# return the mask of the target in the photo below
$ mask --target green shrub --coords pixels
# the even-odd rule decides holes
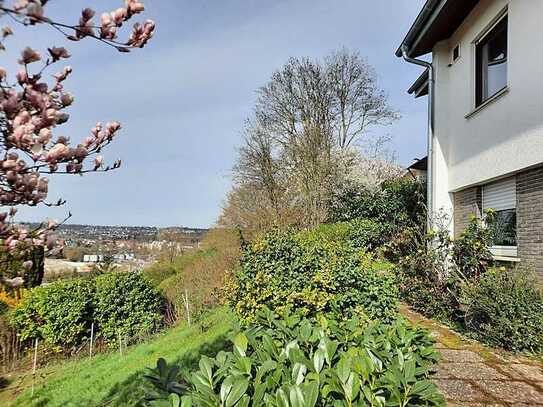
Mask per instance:
[[[101,335],[109,341],[114,341],[119,335],[124,338],[131,338],[156,331],[162,323],[162,308],[164,304],[161,294],[139,273],[114,273],[102,275],[95,279],[94,317]]]
[[[226,297],[243,321],[249,321],[257,310],[265,306],[275,309],[290,307],[298,309],[306,315],[329,311],[334,309],[346,317],[356,314],[363,314],[372,319],[378,318],[386,320],[394,316],[397,306],[397,293],[394,274],[386,264],[374,262],[372,256],[342,241],[321,238],[313,232],[283,232],[275,230],[256,240],[245,249],[238,268],[231,283],[228,287]]]
[[[330,221],[334,222],[343,221],[348,221],[359,218],[370,219],[383,223],[394,225],[399,229],[403,227],[423,224],[425,216],[425,186],[421,183],[410,180],[400,179],[383,183],[378,190],[358,187],[354,186],[342,192],[333,199]]]
[[[462,294],[465,310],[466,326],[474,337],[491,345],[515,351],[529,351],[537,353],[543,352],[543,294],[538,285],[537,277],[532,272],[519,268],[514,270],[496,269],[486,272],[479,280],[464,286]]]
[[[163,301],[162,297],[140,273],[113,273],[103,275],[95,279],[79,279],[55,282],[48,285],[34,288],[10,314],[10,323],[17,331],[22,341],[39,338],[57,350],[76,347],[89,337],[91,325],[95,321],[95,332],[109,341],[116,340],[118,334],[129,339],[140,334],[156,330],[162,321],[161,308]]]
[[[221,351],[213,358],[202,356],[198,370],[186,375],[184,384],[176,382],[178,368],[169,368],[162,358],[146,377],[152,387],[146,399],[156,406],[169,399],[172,405],[215,406],[282,406],[289,407],[386,405],[391,406],[421,405],[430,406],[442,405],[444,401],[433,383],[428,380],[429,370],[438,357],[427,334],[419,328],[413,328],[398,320],[392,324],[374,323],[367,325],[354,318],[347,321],[329,321],[320,317],[318,323],[292,313],[281,318],[265,309],[258,314],[255,323],[246,330],[233,334],[232,351]]]
[[[93,315],[93,306],[94,286],[92,280],[84,279],[57,282],[49,285],[34,288],[31,292],[12,313],[10,319],[11,323],[17,330],[22,341],[41,337],[47,344],[56,348],[65,347],[74,347],[83,341],[88,335]]]
[[[350,221],[322,225],[305,233],[306,239],[318,242],[342,242],[351,245],[355,248],[369,251],[373,251],[385,243],[389,238],[394,229],[392,225],[388,223],[381,223],[368,219],[355,219]]]
[[[159,287],[162,282],[173,276],[177,273],[177,269],[173,262],[168,262],[162,261],[153,264],[145,269],[144,268],[143,274],[155,287]]]
[[[459,238],[452,243],[452,259],[456,267],[456,272],[459,273],[461,278],[465,280],[479,277],[483,273],[492,265],[493,257],[490,248],[492,245],[493,235],[493,231],[492,227],[494,219],[494,212],[490,210],[486,212],[484,221],[473,216],[465,230],[461,234]]]

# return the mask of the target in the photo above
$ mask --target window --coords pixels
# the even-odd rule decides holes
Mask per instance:
[[[493,254],[500,256],[516,257],[517,253],[516,247],[517,243],[516,224],[517,226],[516,213],[516,179],[513,177],[490,184],[484,186],[482,191],[483,205],[483,209],[493,209],[495,212],[495,221],[492,227],[494,244],[491,250]]]
[[[456,45],[453,50],[452,55],[452,61],[453,63],[457,61],[459,59],[460,55],[460,49],[459,45]]]
[[[476,106],[479,106],[507,86],[507,71],[508,41],[507,34],[508,20],[506,15],[481,39],[476,44]]]

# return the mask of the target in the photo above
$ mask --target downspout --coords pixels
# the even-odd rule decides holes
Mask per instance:
[[[432,200],[433,182],[433,165],[434,161],[433,156],[434,120],[434,97],[435,75],[432,63],[418,59],[409,57],[407,53],[407,45],[402,45],[401,49],[403,58],[406,62],[418,65],[427,68],[429,73],[428,92],[428,124],[427,147],[428,166],[427,167],[427,230],[432,230],[433,204]]]

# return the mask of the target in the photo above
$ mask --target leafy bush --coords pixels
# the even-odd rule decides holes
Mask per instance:
[[[465,308],[466,326],[474,337],[491,345],[515,351],[525,350],[538,353],[543,352],[543,294],[537,285],[537,278],[533,273],[521,268],[508,271],[501,269],[494,269],[483,274],[481,278],[474,282],[463,287],[462,296]]]
[[[388,245],[385,250],[391,247],[399,252],[405,251],[399,261],[399,285],[400,297],[414,309],[430,317],[449,323],[456,324],[458,320],[462,318],[459,300],[459,285],[460,281],[454,271],[455,264],[450,262],[452,242],[448,230],[444,228],[440,228],[422,236],[413,231],[406,231],[400,242]]]
[[[153,388],[146,399],[153,404],[162,405],[164,400],[170,400],[171,405],[193,406],[255,406],[260,405],[289,407],[386,405],[391,406],[422,405],[427,406],[442,405],[444,401],[433,383],[428,380],[428,370],[438,357],[427,334],[418,328],[413,328],[400,321],[387,325],[380,323],[363,324],[356,318],[346,321],[329,321],[321,317],[319,323],[291,314],[281,318],[265,309],[258,314],[256,323],[244,331],[237,332],[232,342],[233,351],[221,351],[213,358],[202,356],[198,370],[190,373],[181,384],[176,381],[177,367],[168,368],[164,360],[159,360],[156,367],[146,376]]]
[[[381,255],[388,260],[394,263],[399,263],[405,258],[415,253],[425,245],[426,241],[424,233],[420,227],[413,226],[411,227],[407,227],[398,232],[381,247]]]
[[[425,215],[425,186],[419,182],[402,179],[384,182],[378,190],[356,187],[351,188],[335,197],[332,207],[330,220],[334,222],[351,220],[359,218],[374,220],[382,224],[387,223],[395,226],[399,229],[403,227],[423,224]]]
[[[138,273],[115,273],[103,275],[95,279],[79,279],[57,282],[44,286],[34,288],[10,314],[10,323],[17,331],[23,341],[40,337],[47,344],[57,349],[74,347],[80,344],[89,336],[92,322],[97,322],[96,330],[107,340],[115,340],[119,334],[131,337],[138,334],[155,330],[160,324],[162,318],[161,314],[162,296]]]
[[[324,224],[305,233],[307,239],[317,242],[321,241],[330,243],[337,242],[341,242],[351,245],[355,248],[371,251],[375,250],[386,242],[390,236],[393,230],[392,226],[387,223],[381,223],[368,219],[356,219],[346,222],[341,222],[329,224]]]
[[[93,308],[94,286],[92,280],[80,279],[58,282],[45,286],[35,287],[30,293],[11,314],[11,323],[17,330],[22,341],[41,337],[49,345],[58,348],[63,346],[72,347],[80,343],[88,334],[93,316]]]
[[[241,259],[240,265],[228,287],[226,297],[243,321],[250,321],[257,310],[265,306],[275,309],[290,307],[298,309],[306,315],[334,310],[347,317],[357,314],[363,314],[372,319],[378,318],[386,320],[394,316],[397,305],[397,293],[394,275],[387,264],[374,262],[371,256],[345,242],[321,238],[313,232],[285,232],[274,230],[246,247]]]
[[[473,216],[468,225],[457,240],[453,242],[452,251],[452,260],[456,266],[456,270],[464,280],[478,277],[487,270],[493,261],[493,257],[490,251],[492,245],[493,235],[492,225],[494,220],[494,212],[490,210],[486,212],[484,221]]]
[[[141,273],[113,273],[101,275],[95,279],[94,319],[98,324],[98,328],[102,336],[109,341],[114,341],[118,336],[131,338],[156,331],[160,327],[162,320],[163,299],[159,292],[145,279],[140,274]]]
[[[508,271],[492,269],[493,259],[489,248],[492,244],[494,215],[492,211],[487,211],[484,222],[474,217],[459,238],[455,240],[450,239],[448,229],[437,230],[426,236],[415,251],[412,244],[405,244],[413,251],[409,254],[404,254],[399,261],[400,268],[399,289],[401,298],[417,311],[452,325],[483,342],[510,350],[521,351],[543,352],[543,295],[537,285],[537,280],[533,273],[522,269]]]

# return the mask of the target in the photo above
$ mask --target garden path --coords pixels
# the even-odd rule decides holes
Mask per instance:
[[[466,338],[454,332],[447,327],[425,317],[404,306],[401,311],[409,320],[423,326],[429,330],[436,341],[436,346],[442,355],[442,359],[435,369],[432,379],[446,398],[448,406],[543,406],[543,360],[537,360],[491,349],[475,341]]]

